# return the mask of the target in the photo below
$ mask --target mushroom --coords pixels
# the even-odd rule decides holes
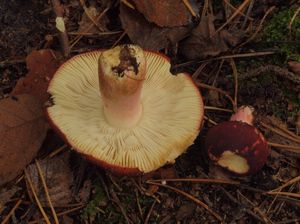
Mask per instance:
[[[270,152],[267,142],[260,131],[253,126],[253,108],[246,106],[241,106],[233,116],[232,114],[230,121],[223,122],[213,127],[208,131],[205,142],[205,147],[208,153],[209,158],[217,165],[230,172],[237,175],[242,176],[256,173],[258,171],[263,167],[266,162]]]
[[[160,54],[143,50],[135,45],[123,45],[107,50],[101,50],[80,54],[65,62],[58,70],[51,81],[48,90],[52,99],[52,105],[47,108],[48,117],[53,126],[74,149],[99,165],[116,173],[131,175],[153,171],[167,163],[171,163],[191,145],[198,134],[202,124],[204,109],[202,98],[199,91],[188,74],[182,73],[175,75],[170,74],[170,63],[166,57]]]

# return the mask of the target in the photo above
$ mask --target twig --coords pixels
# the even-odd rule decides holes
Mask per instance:
[[[239,15],[242,10],[248,5],[251,0],[245,0],[237,9],[232,15],[222,26],[217,29],[213,35],[214,36],[219,32],[227,25],[238,15]]]
[[[249,15],[251,12],[253,8],[254,2],[254,0],[251,0],[251,1],[247,10],[247,14],[246,12],[247,17],[245,17],[241,27],[241,29],[244,29],[246,25],[247,21],[249,17]]]
[[[148,213],[144,222],[144,224],[148,224],[148,223],[150,219],[150,217],[153,211],[154,207],[156,203],[156,200],[154,200],[152,204]]]
[[[189,194],[188,193],[176,188],[169,185],[157,183],[155,182],[147,181],[148,184],[156,185],[161,187],[169,189],[179,194],[180,194],[193,201],[198,205],[204,208],[205,209],[218,220],[218,221],[223,222],[223,219],[215,212],[211,209],[203,202]]]
[[[139,213],[141,220],[143,220],[143,214],[139,200],[139,190],[135,189],[136,201]]]
[[[87,16],[98,29],[102,32],[104,31],[103,28],[98,25],[98,24],[90,14],[87,7],[86,8],[85,2],[84,0],[80,0],[81,5],[84,10],[84,11]]]
[[[69,39],[65,28],[65,24],[63,20],[63,16],[64,12],[63,8],[59,0],[51,0],[52,2],[53,10],[56,15],[56,27],[59,31],[60,37],[60,43],[62,48],[63,54],[67,58],[70,52]],[[62,27],[59,26],[61,25]],[[59,24],[60,23],[62,24]]]
[[[284,132],[277,128],[273,128],[273,127],[267,124],[262,121],[260,121],[260,124],[267,129],[281,136],[297,143],[300,143],[300,139],[296,138],[293,136],[289,135],[289,134]]]
[[[298,7],[298,8],[291,19],[291,20],[288,25],[289,33],[291,34],[292,25],[296,18],[300,12],[300,7]]]
[[[183,0],[184,5],[185,5],[192,15],[192,16],[196,17],[197,16],[190,3],[189,4],[189,0]]]
[[[284,192],[275,192],[271,191],[273,192],[266,192],[266,194],[271,195],[280,195],[289,196],[293,197],[300,198],[300,194],[298,193]]]
[[[26,63],[26,60],[24,59],[18,59],[12,60],[6,59],[8,60],[0,61],[0,68],[2,67],[11,65],[21,63]]]
[[[237,109],[237,103],[238,99],[237,101],[238,95],[238,74],[237,69],[235,64],[234,59],[231,58],[230,60],[230,64],[232,68],[234,80],[234,87],[235,85],[234,92],[234,102],[233,109],[236,113]]]
[[[64,145],[55,150],[49,154],[50,159],[51,158],[58,154],[66,148],[67,148],[67,146],[65,143]]]
[[[239,47],[243,46],[248,43],[254,39],[261,29],[265,20],[270,13],[275,9],[275,6],[271,6],[273,7],[269,8],[261,20],[259,25],[257,29],[255,31],[245,42],[242,43],[237,47],[241,48]]]
[[[8,222],[10,218],[14,213],[15,211],[20,205],[22,201],[22,199],[19,199],[14,206],[2,221],[1,224],[5,224],[8,223]]]
[[[206,110],[210,110],[221,111],[232,113],[233,111],[233,110],[222,108],[215,107],[211,106],[204,106],[205,111]]]
[[[300,176],[298,176],[294,178],[286,182],[286,183],[279,187],[268,192],[276,192],[280,191],[284,188],[297,182],[300,181]]]
[[[116,46],[126,34],[126,32],[123,32],[120,36],[115,42],[112,46],[112,48]]]
[[[80,35],[76,37],[72,42],[70,48],[70,50],[74,47],[83,36],[84,35]],[[95,21],[96,22],[98,22],[105,14],[109,9],[109,7],[108,7],[104,9],[98,16]],[[83,32],[84,33],[88,32],[94,25],[92,22]]]
[[[25,176],[29,184],[31,190],[34,196],[36,202],[38,206],[40,211],[42,214],[44,218],[46,223],[48,224],[52,224],[51,223],[45,212],[37,195],[33,184],[29,175],[26,169],[24,170]]]
[[[295,153],[300,153],[300,147],[298,146],[284,145],[276,143],[271,142],[267,142],[269,143],[267,144],[273,147],[283,149],[287,151],[289,151]]]
[[[79,206],[74,208],[58,213],[57,214],[58,217],[69,214],[73,212],[77,211],[83,208],[85,205],[81,205]],[[39,221],[32,221],[28,222],[28,224],[36,224],[41,222]]]
[[[157,179],[149,180],[147,181],[154,182],[163,182],[161,181],[168,182],[183,182],[200,183],[205,183],[222,184],[238,185],[241,183],[237,181],[228,180],[224,179],[218,179],[200,178],[177,178],[175,179]]]
[[[126,211],[123,206],[117,195],[113,189],[112,187],[110,190],[110,194],[112,197],[113,202],[115,202],[120,209],[125,219],[127,224],[131,224],[132,223],[128,217]]]
[[[51,200],[48,189],[43,173],[43,172],[38,161],[39,160],[35,160],[37,169],[41,180],[42,182],[46,197],[48,201],[49,205],[50,208],[55,222],[56,224],[60,224],[59,223],[57,216],[57,215],[53,206]]]
[[[209,62],[217,60],[225,59],[236,58],[253,57],[263,56],[275,54],[275,52],[273,51],[268,51],[264,52],[256,52],[236,54],[230,55],[226,55],[218,57],[208,59],[199,61],[191,61],[175,65],[174,68],[178,68],[179,67],[192,65],[196,63],[198,64],[200,63]]]
[[[288,71],[288,70],[275,65],[265,65],[267,66],[262,66],[258,68],[256,68],[240,75],[240,80],[243,80],[251,78],[258,76],[262,74],[269,73],[273,73],[278,76],[289,79],[291,81],[297,84],[300,84],[300,76],[297,75],[292,72]]]
[[[226,92],[218,88],[199,82],[201,81],[196,80],[195,82],[198,87],[204,88],[219,92],[220,93],[227,97],[229,99],[233,106],[234,108],[235,103],[231,96]]]
[[[243,12],[239,11],[238,12],[239,14],[243,16],[248,20],[252,21],[255,20],[248,15],[249,14],[244,14]],[[227,1],[229,0],[223,0],[230,8],[236,11],[237,9],[237,8],[233,6],[230,2]]]
[[[214,125],[215,125],[219,124],[208,117],[204,115],[204,119],[208,121],[210,123]]]

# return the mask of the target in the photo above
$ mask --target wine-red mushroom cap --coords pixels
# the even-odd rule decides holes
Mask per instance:
[[[106,119],[104,108],[103,97],[99,83],[98,72],[99,67],[98,63],[99,57],[103,56],[103,51],[95,51],[75,56],[61,66],[50,83],[48,90],[52,97],[53,105],[47,108],[47,113],[51,122],[73,148],[99,164],[116,172],[126,173],[149,172],[154,170],[169,162],[173,162],[180,155],[191,145],[198,134],[203,120],[203,101],[198,89],[188,75],[182,73],[175,76],[170,73],[170,64],[166,57],[156,53],[145,51],[146,71],[140,98],[141,106],[141,116],[133,126],[118,127],[117,123],[113,124]],[[118,81],[123,77],[117,77]]]
[[[211,128],[208,132],[206,138],[205,146],[209,156],[211,160],[221,167],[235,174],[240,175],[246,175],[255,173],[261,169],[267,160],[270,152],[267,142],[261,133],[254,127],[248,124],[243,122],[233,121],[227,121],[219,124]]]

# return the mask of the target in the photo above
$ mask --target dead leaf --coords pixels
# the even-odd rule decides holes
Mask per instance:
[[[139,13],[135,10],[133,10],[126,6],[122,4],[120,6],[120,17],[122,24],[123,28],[133,43],[137,44],[146,49],[151,50],[157,51],[161,49],[165,48],[170,44],[174,44],[185,37],[189,33],[189,28],[183,26],[171,28],[163,28],[159,27],[152,23],[150,23],[144,18],[142,14]]]
[[[46,135],[47,127],[43,114],[43,109],[39,100],[32,96],[27,94],[23,94],[1,100],[0,103],[0,140],[1,138],[0,147],[0,185],[1,185],[14,179],[26,167],[36,155]]]
[[[181,221],[187,218],[192,216],[195,210],[196,206],[194,203],[186,203],[182,205],[181,205],[177,211],[176,214],[176,218],[177,222]]]
[[[76,201],[79,202],[83,203],[87,203],[90,197],[92,188],[92,184],[91,180],[87,179],[89,180],[84,181],[84,183],[82,187],[79,191],[77,195],[75,197]]]
[[[182,26],[187,25],[192,22],[192,15],[182,0],[154,0],[156,1],[150,0],[130,0],[133,2],[136,9],[143,14],[146,19],[150,22],[152,22],[161,27],[169,27]],[[194,12],[198,15],[201,1],[190,0],[189,2],[192,7]]]
[[[72,201],[72,195],[71,186],[73,182],[73,175],[70,169],[68,164],[69,160],[69,153],[64,153],[59,155],[52,158],[47,158],[43,160],[39,161],[47,187],[51,200],[53,206],[56,207],[66,205]],[[48,207],[49,205],[45,193],[42,182],[35,163],[26,168],[26,169],[33,184],[34,188],[36,191],[39,199],[44,207]],[[30,187],[26,187],[29,189],[29,194],[33,202],[34,201],[32,193]]]
[[[290,70],[294,73],[300,75],[300,62],[296,61],[289,61],[288,64]]]
[[[60,57],[59,53],[56,52],[49,49],[42,49],[44,50],[32,51],[26,58],[27,69],[30,70],[25,77],[18,80],[16,87],[12,91],[11,95],[17,95],[27,93],[35,96],[40,99],[41,102],[46,102],[49,96],[47,92],[48,85],[58,67],[59,67],[60,63],[59,59]]]
[[[4,188],[0,190],[0,215],[1,213],[5,208],[6,203],[9,202],[12,197],[20,190],[21,190],[21,188],[16,186],[13,186],[8,189]]]
[[[239,43],[239,39],[227,31],[223,29],[221,32],[215,33],[216,30],[214,24],[214,16],[210,8],[202,13],[200,22],[196,28],[192,32],[190,36],[183,42],[181,46],[181,50],[184,56],[190,60],[202,58],[205,58],[209,56],[214,56],[218,55],[222,52],[228,51],[229,46],[233,46]]]

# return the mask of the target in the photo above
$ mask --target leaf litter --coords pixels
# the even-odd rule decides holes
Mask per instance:
[[[100,32],[92,20],[96,17],[98,26],[110,30],[124,30],[127,35],[121,35],[116,39],[112,37],[104,39],[100,36],[81,33],[83,38],[79,38],[77,47],[72,49],[71,55],[90,49],[101,48],[121,43],[137,43],[145,48],[170,54],[170,47],[179,61],[194,60],[187,66],[182,66],[183,71],[195,72],[198,64],[203,65],[199,59],[205,59],[205,70],[201,70],[195,79],[199,85],[205,101],[211,109],[205,111],[206,121],[202,133],[188,152],[177,160],[175,165],[143,178],[130,178],[122,177],[114,179],[108,178],[106,173],[90,164],[84,169],[82,178],[67,179],[74,176],[72,168],[58,165],[61,169],[57,170],[49,164],[58,162],[49,158],[38,158],[47,182],[47,190],[53,191],[51,181],[58,181],[50,173],[68,173],[69,177],[59,179],[64,187],[58,187],[52,195],[55,206],[60,197],[56,195],[57,191],[67,192],[65,200],[69,208],[56,207],[57,214],[61,222],[78,223],[86,222],[117,223],[172,223],[176,221],[186,223],[216,223],[216,218],[223,219],[227,222],[260,222],[270,223],[280,221],[288,223],[290,219],[296,221],[300,216],[297,212],[300,203],[295,197],[299,191],[299,184],[297,180],[282,193],[294,193],[287,196],[279,195],[267,195],[263,189],[268,191],[299,177],[299,153],[288,153],[285,147],[297,147],[298,143],[275,132],[270,127],[293,136],[290,132],[300,135],[295,123],[284,121],[285,131],[271,117],[271,121],[262,120],[269,126],[265,127],[260,124],[259,128],[269,136],[268,140],[272,143],[281,144],[283,148],[273,145],[270,160],[261,172],[234,185],[222,186],[207,177],[210,168],[201,146],[205,138],[205,133],[208,127],[228,118],[229,112],[221,109],[230,107],[229,102],[223,98],[238,89],[238,103],[253,103],[263,115],[272,115],[274,107],[282,107],[282,104],[278,104],[276,91],[270,97],[269,92],[281,86],[272,85],[258,88],[265,76],[249,76],[247,80],[241,75],[246,71],[253,74],[253,70],[244,69],[240,55],[252,55],[252,59],[246,58],[246,67],[257,67],[258,51],[265,51],[267,47],[250,41],[241,48],[237,46],[243,38],[245,33],[251,37],[257,37],[252,32],[261,28],[257,26],[262,15],[273,4],[278,5],[277,1],[262,2],[261,5],[251,4],[248,0],[241,2],[225,1],[220,4],[206,0],[204,5],[201,1],[173,1],[174,7],[181,6],[169,12],[170,1],[156,1],[152,10],[149,1],[124,0],[115,2],[102,11],[103,17],[99,16],[99,1],[86,0],[81,4],[64,4],[67,14],[66,25],[67,31],[83,31],[80,27],[93,27],[93,32]],[[26,91],[31,94],[41,94],[43,103],[48,97],[44,87],[34,87],[36,80],[47,80],[53,77],[42,69],[37,72],[41,77],[33,73],[27,63],[29,71],[24,79],[28,79],[27,83],[21,86],[21,92]],[[37,211],[33,217],[22,208],[29,208],[26,203],[18,203],[8,212],[11,203],[7,204],[3,214],[11,215],[15,221],[21,215],[35,224],[43,218]],[[38,198],[47,206],[44,190],[35,164],[34,163],[25,170],[30,174],[33,184],[38,191]],[[32,58],[40,64],[45,63],[55,72],[55,63],[61,64],[62,60],[60,56],[52,58],[48,55],[44,62],[39,52]],[[240,89],[233,83],[228,58],[235,63],[242,78],[238,80]],[[80,186],[76,196],[68,194],[71,185]],[[46,46],[57,51],[57,36],[53,35],[54,40]],[[192,14],[185,4],[188,2],[196,13],[202,11],[200,19]],[[298,64],[289,64],[290,73],[296,77]],[[216,75],[214,61],[218,61],[223,60]],[[198,177],[207,178],[205,183],[193,183]],[[185,15],[174,21],[175,10]],[[182,178],[175,182],[165,182],[169,178]],[[162,186],[150,184],[152,179],[157,180]],[[297,110],[297,104],[292,101],[293,107],[288,111]],[[32,193],[25,193],[26,200],[32,198]],[[205,202],[210,210],[204,209],[200,204]],[[72,207],[73,202],[79,202],[84,204]],[[276,52],[273,47],[267,46],[268,51]],[[212,84],[218,88],[203,89]],[[265,72],[273,75],[274,71],[269,69]],[[286,84],[286,76],[279,77]],[[213,11],[210,5],[205,9],[208,3],[213,3]],[[17,185],[25,184],[21,178]],[[47,215],[51,216],[49,209],[45,209]],[[130,8],[127,3],[132,4],[134,9]],[[281,90],[280,98],[285,97]],[[71,160],[71,164],[79,162]],[[30,80],[30,75],[35,76]],[[289,5],[286,1],[283,5]],[[267,55],[263,59],[267,61]],[[47,173],[48,168],[51,172]]]

